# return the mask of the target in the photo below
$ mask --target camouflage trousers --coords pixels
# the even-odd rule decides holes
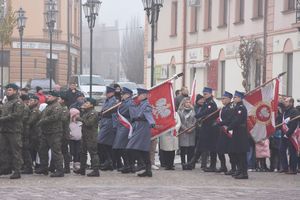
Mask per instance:
[[[83,133],[81,143],[80,159],[81,167],[82,169],[86,169],[87,155],[87,153],[88,151],[91,157],[91,166],[93,170],[98,170],[100,165],[99,160],[97,149],[97,135],[95,134],[87,134]]]
[[[30,142],[29,135],[27,133],[23,133],[25,134],[22,137],[23,146],[22,147],[22,153],[24,164],[24,169],[32,169],[32,159],[30,151]]]
[[[41,139],[41,143],[39,152],[41,168],[46,169],[48,169],[48,164],[49,158],[48,154],[49,148],[51,151],[51,158],[53,161],[55,169],[60,172],[63,172],[63,157],[61,149],[62,143],[62,133],[54,133],[52,134],[42,135]]]
[[[0,133],[0,162],[1,170],[4,169],[8,169],[12,168],[15,171],[20,171],[23,163],[22,154],[22,140],[21,133]]]

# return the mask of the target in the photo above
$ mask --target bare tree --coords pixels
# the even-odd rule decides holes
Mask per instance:
[[[141,27],[140,22],[138,17],[133,17],[128,25],[127,24],[126,30],[123,36],[122,44],[121,49],[121,63],[125,72],[127,78],[131,81],[138,83],[143,83],[144,77],[143,78],[144,72],[144,49],[143,51],[144,45],[144,31]]]
[[[243,37],[241,37],[240,42],[239,49],[236,56],[237,60],[239,57],[240,62],[239,66],[242,70],[242,74],[243,80],[242,84],[245,89],[246,92],[249,92],[251,88],[250,72],[251,68],[251,62],[252,60],[256,60],[257,62],[261,63],[263,59],[263,54],[261,42],[255,39],[251,38],[247,39]]]

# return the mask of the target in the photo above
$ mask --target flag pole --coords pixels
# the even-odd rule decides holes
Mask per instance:
[[[219,109],[215,111],[206,117],[197,121],[194,125],[187,129],[181,132],[176,136],[178,136],[184,133],[188,132],[192,130],[200,123],[202,123],[209,118],[221,110]],[[245,94],[245,96],[249,95],[254,92],[263,87],[269,83],[282,76],[286,74],[286,72],[281,72],[283,73],[280,73],[277,77],[273,78],[270,80],[261,85],[250,91]]]
[[[300,115],[299,115],[295,117],[288,121],[290,122],[300,118]],[[286,123],[284,122],[283,122],[279,124],[274,127],[277,128],[283,125],[284,124]]]
[[[183,76],[184,73],[183,72],[181,73],[175,74],[175,75],[168,79],[150,88],[149,90],[151,90],[160,86],[167,82],[171,81],[175,79],[175,80],[182,76]],[[103,114],[101,115],[108,113],[112,111],[118,107],[123,103],[121,102],[120,102],[115,105],[100,113]],[[137,97],[137,96],[136,94],[133,98]]]

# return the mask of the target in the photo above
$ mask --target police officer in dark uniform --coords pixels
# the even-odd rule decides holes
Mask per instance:
[[[80,155],[80,169],[74,171],[74,173],[82,175],[86,174],[87,153],[88,151],[91,157],[91,166],[93,171],[88,174],[87,175],[87,176],[92,177],[98,177],[100,176],[99,169],[99,158],[97,152],[97,140],[98,118],[98,114],[94,109],[95,104],[96,106],[96,100],[92,98],[86,98],[86,102],[82,105],[82,108],[83,112],[80,118],[79,116],[76,120],[82,122],[82,135]]]
[[[217,151],[219,159],[221,162],[221,168],[216,171],[219,172],[223,172],[227,175],[232,175],[232,174],[236,169],[236,165],[233,158],[231,152],[230,154],[231,139],[232,135],[227,132],[222,128],[220,130],[220,134],[218,138],[217,145]],[[217,120],[217,124],[222,127],[224,125],[228,125],[228,123],[233,116],[233,105],[231,102],[233,95],[229,92],[225,91],[222,97],[222,104],[225,106],[220,110],[219,117]],[[230,160],[231,166],[231,170],[227,173],[226,161],[224,153],[225,154],[227,154],[228,152]]]
[[[98,143],[100,144],[101,148],[100,148],[102,152],[99,152],[104,155],[105,161],[100,167],[101,170],[113,170],[112,153],[112,146],[115,138],[116,130],[113,125],[113,117],[117,117],[112,113],[114,112],[107,112],[109,113],[102,114],[100,124],[100,131],[98,137]],[[107,86],[106,89],[106,96],[107,98],[103,106],[101,113],[102,113],[114,106],[114,105],[118,103],[117,99],[114,95],[115,89],[111,87]]]
[[[129,123],[130,121],[129,106],[131,105],[132,101],[132,97],[133,91],[128,88],[124,87],[123,86],[121,98],[122,104],[119,106],[118,111],[118,115],[116,129],[116,136],[113,144],[113,148],[117,155],[115,156],[119,157],[123,157],[124,167],[118,171],[121,171],[125,172],[129,168],[128,157],[126,151],[126,147],[128,143],[128,135],[130,131],[130,127],[128,128],[129,127],[123,124],[127,122]],[[121,117],[125,119],[120,119]],[[126,121],[126,122],[123,121],[127,120]]]
[[[22,101],[18,96],[18,86],[15,84],[9,84],[4,88],[6,88],[7,102],[3,106],[1,115],[0,120],[1,129],[0,138],[0,152],[7,148],[11,152],[11,156],[7,157],[6,163],[12,162],[12,165],[14,172],[10,177],[10,179],[17,179],[21,178],[20,171],[23,163],[22,156],[22,135],[23,123],[22,118],[23,120],[24,105]],[[0,176],[2,173],[0,171]]]
[[[205,142],[204,150],[205,148],[205,150],[210,152],[210,157],[211,159],[209,168],[204,169],[205,172],[215,172],[216,170],[216,162],[217,156],[216,149],[216,145],[219,134],[219,130],[218,126],[215,125],[215,118],[216,117],[212,116],[203,121],[201,131],[203,131],[203,138]],[[203,91],[203,95],[205,99],[205,103],[204,103],[202,108],[195,116],[198,120],[203,119],[207,117],[218,109],[212,95],[212,88],[206,87],[204,87]]]
[[[234,95],[234,104],[235,102],[234,112],[233,116],[228,123],[228,126],[224,125],[223,128],[225,132],[229,131],[229,134],[232,130],[232,136],[231,151],[237,162],[238,169],[237,170],[232,176],[237,179],[248,179],[247,164],[247,153],[249,150],[249,142],[248,137],[249,134],[247,128],[247,110],[245,106],[243,104],[244,93],[242,92],[236,91]]]
[[[133,130],[132,134],[129,138],[129,141],[126,147],[128,149],[130,165],[132,169],[131,172],[134,172],[134,168],[133,170],[135,160],[141,160],[145,163],[146,167],[145,172],[137,175],[140,177],[152,177],[151,163],[150,156],[151,134],[151,128],[155,128],[155,121],[152,114],[152,108],[147,99],[149,91],[145,89],[138,88],[138,97],[133,101],[129,108],[130,118],[132,122]]]
[[[42,132],[41,147],[39,153],[40,158],[41,162],[41,167],[35,171],[37,174],[41,174],[48,175],[48,159],[49,161],[48,152],[51,148],[51,159],[53,159],[55,170],[56,171],[49,176],[52,177],[64,177],[63,161],[63,157],[61,149],[62,143],[63,132],[62,123],[62,110],[61,106],[58,101],[59,93],[55,91],[50,91],[47,97],[47,106],[43,112],[40,120],[38,124],[41,128]]]
[[[283,102],[285,109],[283,116],[282,122],[286,123],[282,126],[283,135],[281,143],[281,162],[283,170],[282,172],[284,172],[287,174],[297,174],[297,152],[294,147],[290,139],[293,134],[298,126],[298,120],[290,121],[293,118],[299,115],[299,114],[298,110],[294,107],[294,99],[290,97],[286,97]],[[286,154],[288,148],[290,157],[289,161],[289,166],[287,159]]]

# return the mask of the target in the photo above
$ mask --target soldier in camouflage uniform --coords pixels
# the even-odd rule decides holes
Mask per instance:
[[[91,98],[87,98],[85,103],[83,104],[82,108],[84,111],[81,117],[77,118],[76,121],[80,121],[83,123],[82,126],[82,135],[81,146],[80,165],[80,169],[73,172],[77,174],[85,175],[87,158],[87,153],[88,151],[91,157],[91,165],[93,170],[91,173],[87,174],[87,176],[92,177],[97,177],[100,175],[99,172],[99,158],[97,152],[97,140],[98,118],[98,114],[94,109],[95,104],[96,106],[96,100],[95,100]]]
[[[64,160],[64,172],[68,174],[70,173],[70,166],[71,156],[69,150],[70,131],[70,126],[69,128],[70,122],[70,113],[68,108],[65,103],[67,100],[66,95],[62,93],[61,94],[59,100],[60,105],[61,103],[62,109],[62,125],[63,129],[62,148],[62,152]]]
[[[53,160],[56,171],[49,176],[52,177],[64,177],[63,162],[63,158],[61,150],[63,133],[62,126],[62,110],[61,106],[58,101],[59,93],[54,91],[50,91],[47,97],[47,103],[48,105],[42,113],[41,119],[38,123],[42,130],[41,147],[39,153],[40,158],[41,162],[41,167],[35,171],[37,174],[41,174],[48,175],[48,152],[51,148],[51,156]]]
[[[30,112],[28,122],[27,121],[29,132],[29,144],[31,155],[33,161],[36,161],[36,156],[38,151],[39,151],[41,140],[41,131],[39,126],[37,126],[37,122],[39,121],[41,117],[41,113],[39,109],[39,97],[38,97],[34,95],[30,96],[29,104]],[[35,162],[35,167],[37,167],[37,165]]]
[[[22,132],[23,126],[22,117],[24,110],[24,104],[18,96],[18,86],[14,84],[9,84],[4,88],[6,88],[7,102],[3,106],[3,107],[0,119],[1,129],[0,137],[1,145],[0,143],[1,148],[0,151],[6,148],[10,150],[11,154],[5,162],[12,162],[12,166],[14,173],[10,177],[10,179],[16,179],[21,178],[20,171],[23,163],[22,156]]]
[[[30,152],[29,135],[29,131],[28,122],[30,113],[30,109],[28,105],[29,101],[29,96],[26,94],[22,94],[20,97],[22,100],[24,104],[23,121],[22,141],[23,144],[22,149],[22,154],[24,163],[23,168],[24,169],[20,172],[23,174],[33,174],[32,165],[32,160]]]

